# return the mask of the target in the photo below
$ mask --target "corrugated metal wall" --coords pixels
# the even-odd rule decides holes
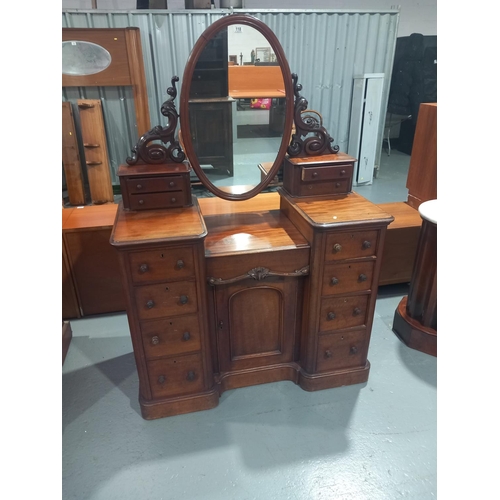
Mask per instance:
[[[238,10],[238,13],[248,13],[260,19],[272,29],[282,44],[292,72],[296,72],[303,87],[301,94],[308,99],[310,108],[322,113],[325,127],[343,152],[347,152],[353,76],[366,73],[382,73],[386,74],[382,108],[386,109],[396,41],[399,10],[380,11],[314,10]],[[138,10],[134,11],[62,11],[62,27],[119,28],[131,26],[140,27],[152,126],[166,123],[160,112],[161,105],[168,97],[166,90],[171,84],[171,77],[176,74],[181,80],[177,86],[180,91],[186,61],[197,39],[207,27],[221,17],[228,14],[228,10],[185,10],[179,11]],[[138,139],[134,126],[135,116],[131,87],[79,87],[75,88],[63,88],[63,100],[75,103],[78,98],[102,99],[113,183],[118,184],[116,173],[118,166],[123,162]],[[385,117],[384,111],[381,120],[377,165],[379,162]],[[175,103],[180,108],[179,95]]]

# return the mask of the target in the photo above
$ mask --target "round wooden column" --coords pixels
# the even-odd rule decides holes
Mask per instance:
[[[421,204],[418,209],[422,220],[422,224],[412,276],[408,295],[402,299],[395,312],[393,330],[400,339],[409,347],[437,357],[437,200],[430,200]]]

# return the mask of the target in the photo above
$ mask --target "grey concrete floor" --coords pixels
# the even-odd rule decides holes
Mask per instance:
[[[408,284],[379,288],[369,353],[371,371],[368,383],[310,393],[287,381],[227,391],[221,397],[219,406],[211,410],[150,421],[142,420],[138,403],[138,377],[125,313],[71,320],[73,337],[62,372],[62,499],[123,500],[175,499],[198,500],[326,500],[431,499],[437,496],[436,424],[437,362],[435,358],[409,348],[399,341],[392,330],[394,312],[401,298],[408,293]],[[407,171],[409,157],[393,151],[388,159],[394,165],[381,170],[372,187],[360,193],[376,202],[403,201],[406,197],[404,183],[387,187],[399,175],[390,175],[390,169]]]

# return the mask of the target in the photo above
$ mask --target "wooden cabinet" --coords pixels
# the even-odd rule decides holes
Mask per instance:
[[[91,205],[78,208],[63,209],[62,233],[63,251],[63,319],[77,318],[83,316],[116,312],[121,312],[125,310],[125,295],[121,280],[120,266],[117,254],[109,242],[117,208],[113,203],[104,205]]]
[[[193,199],[193,207],[132,212],[120,205],[110,242],[118,250],[127,298],[127,310],[139,379],[140,402],[143,418],[150,419],[211,408],[218,404],[220,394],[229,389],[289,379],[309,391],[367,381],[369,370],[368,353],[383,245],[387,226],[394,218],[356,193],[333,197],[297,199],[282,190],[278,193],[261,194],[249,200],[236,203],[213,198]]]
[[[110,241],[119,252],[124,285],[127,292],[127,310],[135,357],[140,380],[139,397],[143,418],[150,419],[214,407],[218,401],[218,393],[214,386],[213,374],[208,334],[205,275],[205,265],[203,241],[206,235],[206,228],[195,199],[193,206],[180,209],[166,209],[140,212],[128,211],[120,204]]]
[[[422,103],[420,105],[411,155],[406,187],[408,188],[408,198],[407,203],[416,210],[422,202],[437,199],[437,103]]]
[[[286,193],[281,192],[281,208],[311,242],[310,271],[305,295],[304,310],[308,312],[303,321],[300,356],[301,369],[299,383],[305,390],[315,390],[367,381],[370,366],[367,357],[373,318],[384,241],[387,225],[394,219],[356,193],[327,200],[318,199],[295,200]]]
[[[343,153],[334,154],[317,157],[285,157],[283,169],[283,187],[288,194],[296,198],[308,197],[327,196],[350,193],[352,189],[354,163],[355,165],[356,159]]]
[[[148,210],[156,208],[172,208],[192,205],[190,178],[191,167],[187,161],[182,163],[147,164],[129,165],[124,164],[119,166],[118,173],[124,208],[132,210]]]
[[[190,131],[194,149],[202,168],[207,168],[207,173],[221,171],[225,174],[232,176],[234,171],[233,152],[232,98],[223,98],[190,100],[189,106]]]

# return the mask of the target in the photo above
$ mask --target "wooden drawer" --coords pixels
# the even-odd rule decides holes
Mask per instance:
[[[357,366],[362,367],[366,365],[368,347],[367,334],[365,330],[356,331],[323,335],[320,335],[318,339],[317,366],[317,371],[328,371],[341,369],[352,368]]]
[[[201,346],[198,320],[196,315],[190,315],[170,318],[166,320],[155,320],[141,323],[141,330],[144,348],[147,359],[154,359],[160,357],[196,352],[200,350]]]
[[[372,280],[375,260],[344,264],[338,264],[325,266],[322,289],[322,295],[335,295],[370,290],[372,285]]]
[[[352,175],[353,171],[353,164],[344,164],[346,165],[333,166],[302,167],[301,180],[305,182],[317,181],[349,179]]]
[[[378,235],[378,231],[374,231],[354,232],[341,232],[329,234],[326,241],[325,260],[329,261],[374,256],[377,250]]]
[[[191,354],[187,355],[150,361],[147,364],[150,385],[153,398],[169,397],[182,394],[189,394],[202,391],[204,387],[203,376],[203,368],[201,354]]]
[[[183,282],[163,283],[164,284],[142,286],[135,288],[134,292],[137,312],[140,319],[154,319],[171,316],[195,313],[197,310],[196,282],[181,281]]]
[[[192,247],[188,246],[187,247],[169,248],[160,248],[156,250],[137,252],[131,252],[128,258],[133,282],[136,284],[153,281],[159,281],[185,279],[195,276],[194,261]]]
[[[361,326],[365,324],[369,295],[356,295],[358,296],[333,298],[323,298],[320,311],[320,331],[324,331],[335,330],[345,328]]]
[[[329,181],[302,183],[299,187],[299,196],[315,196],[333,194],[340,194],[350,192],[352,183],[351,178],[347,179],[340,179]]]
[[[129,197],[131,210],[137,210],[156,209],[178,207],[186,205],[187,198],[184,191],[170,191],[172,192],[156,193],[132,194]]]
[[[182,190],[184,185],[183,177],[179,175],[177,176],[151,177],[142,177],[130,178],[126,180],[128,189],[130,194],[150,193]]]

